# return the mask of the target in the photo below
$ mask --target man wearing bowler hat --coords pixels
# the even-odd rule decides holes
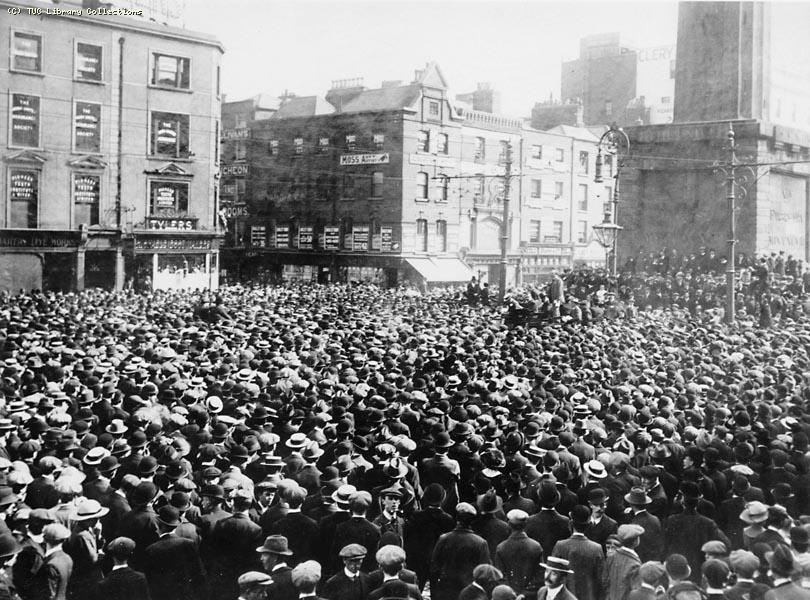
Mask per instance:
[[[453,529],[455,523],[452,517],[441,508],[446,495],[444,489],[439,483],[433,483],[426,486],[421,499],[422,509],[413,512],[404,527],[404,547],[407,553],[409,565],[416,573],[419,580],[423,584],[428,581],[430,570],[430,560],[435,544],[441,535]]]
[[[255,549],[259,555],[262,566],[265,572],[271,576],[273,582],[268,589],[268,597],[274,600],[297,600],[298,592],[292,583],[291,576],[292,569],[285,562],[293,555],[288,546],[288,541],[284,536],[272,535],[266,538],[263,545]]]
[[[655,516],[648,512],[647,508],[652,501],[643,488],[635,486],[624,498],[625,502],[629,505],[631,513],[628,522],[639,526],[644,530],[636,550],[642,562],[660,560],[664,558],[663,552],[664,542],[661,521]]]
[[[343,562],[343,569],[331,577],[326,583],[322,591],[323,596],[331,600],[365,600],[370,591],[368,583],[368,575],[360,569],[367,552],[366,548],[358,544],[350,544],[340,549],[339,556]]]
[[[578,600],[599,600],[601,596],[601,578],[604,561],[604,555],[599,544],[588,539],[584,534],[590,519],[590,511],[587,506],[577,505],[572,509],[570,517],[573,531],[570,538],[557,542],[551,555],[561,558],[567,559],[575,573],[571,576],[571,590]]]
[[[146,575],[152,600],[195,600],[206,597],[208,591],[205,572],[198,552],[191,540],[177,536],[174,531],[180,524],[179,513],[173,506],[167,505],[161,508],[158,515],[159,539],[146,548],[144,563],[144,574]]]
[[[131,501],[132,511],[122,517],[117,533],[135,541],[136,547],[130,562],[135,569],[144,569],[145,550],[160,538],[159,530],[158,517],[152,506],[157,494],[157,488],[153,482],[140,482],[133,492]]]
[[[561,498],[560,493],[555,483],[550,480],[544,480],[538,489],[538,501],[541,507],[540,511],[529,517],[526,528],[526,534],[541,544],[545,556],[550,556],[556,543],[560,540],[567,538],[570,534],[569,519],[557,512],[556,507]]]
[[[545,585],[539,589],[537,596],[537,600],[578,600],[567,588],[566,585],[567,577],[575,572],[571,570],[569,561],[565,559],[551,556],[545,562],[540,565],[545,569],[544,580]]]

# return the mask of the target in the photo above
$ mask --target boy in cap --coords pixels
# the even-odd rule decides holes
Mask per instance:
[[[765,595],[765,600],[810,600],[810,591],[802,588],[791,580],[795,567],[795,562],[789,547],[783,544],[777,544],[774,550],[765,554],[773,580],[773,587]]]
[[[343,562],[343,569],[328,579],[322,591],[323,595],[330,600],[364,600],[370,591],[368,587],[368,575],[362,572],[360,568],[367,553],[366,548],[358,544],[350,544],[345,546],[340,550],[339,555]]]
[[[503,575],[499,569],[489,564],[482,564],[477,566],[473,570],[473,582],[464,588],[459,595],[459,600],[489,600],[489,596],[494,586],[503,579]]]
[[[135,542],[129,538],[119,536],[107,544],[106,554],[113,559],[113,570],[96,586],[96,597],[100,599],[131,600],[150,599],[147,581],[145,575],[130,568],[128,564],[129,559],[135,549]]]
[[[751,591],[755,584],[755,578],[760,567],[760,562],[756,555],[749,551],[743,550],[734,550],[729,556],[729,563],[736,576],[736,583],[730,588],[725,591],[726,600],[744,600],[750,597]]]
[[[625,600],[631,591],[640,586],[639,569],[642,563],[634,549],[639,545],[639,538],[645,532],[641,526],[633,524],[624,524],[619,527],[616,535],[619,546],[615,552],[606,558],[601,581],[601,588],[610,600]]]
[[[320,564],[315,561],[310,560],[299,564],[292,570],[291,577],[292,583],[299,592],[298,599],[310,598],[317,600],[316,589],[321,577],[321,569]]]
[[[539,565],[542,559],[542,548],[538,542],[526,536],[525,529],[529,516],[524,510],[514,509],[507,513],[507,521],[511,531],[510,536],[498,545],[492,563],[503,572],[506,583],[516,592],[520,594],[534,594],[540,585],[541,573]]]
[[[395,484],[382,490],[379,495],[382,512],[371,522],[379,528],[381,534],[390,531],[394,533],[402,540],[403,538],[404,520],[399,514],[400,505],[403,497],[402,486]]]
[[[724,600],[725,596],[725,590],[730,573],[729,565],[721,560],[712,558],[705,561],[702,566],[702,571],[704,584],[704,588],[706,595],[709,600]]]
[[[569,561],[556,557],[549,557],[546,562],[540,564],[545,570],[544,580],[545,584],[537,593],[537,600],[546,600],[549,598],[556,600],[577,600],[575,596],[565,587],[567,576],[574,573],[570,568]]]
[[[273,583],[272,577],[264,573],[256,571],[250,571],[239,576],[237,583],[239,594],[238,600],[266,600],[268,587]]]
[[[381,577],[377,578],[376,573],[369,578],[370,586],[374,588],[369,596],[369,600],[378,600],[389,597],[406,598],[413,600],[420,600],[421,594],[414,576],[411,572],[411,577],[406,576],[403,567],[406,557],[403,549],[394,545],[385,545],[378,550],[375,556],[381,570]]]
[[[59,600],[64,600],[66,596],[68,583],[73,570],[73,561],[69,555],[63,551],[62,545],[70,536],[70,531],[65,526],[58,523],[50,523],[43,528],[43,537],[45,544],[45,555],[43,563],[35,578],[32,597],[37,598],[53,598]]]
[[[628,600],[655,600],[664,594],[664,590],[662,586],[666,572],[663,564],[657,561],[649,561],[642,564],[639,571],[640,586],[632,590],[628,596]]]

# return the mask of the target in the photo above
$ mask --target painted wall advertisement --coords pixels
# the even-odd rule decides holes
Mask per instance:
[[[285,225],[281,225],[276,227],[276,237],[275,244],[276,248],[288,248],[290,244],[289,230],[289,226]]]
[[[355,226],[353,229],[353,234],[352,247],[353,251],[369,251],[369,226]]]
[[[381,227],[381,231],[380,235],[381,241],[381,251],[386,252],[392,251],[393,229],[392,227]]]

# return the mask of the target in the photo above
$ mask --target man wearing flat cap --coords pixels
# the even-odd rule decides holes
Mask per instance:
[[[810,591],[802,588],[791,580],[795,569],[795,560],[788,546],[784,544],[777,544],[774,550],[765,554],[773,580],[773,587],[764,596],[765,600],[810,600]]]
[[[268,587],[273,583],[272,578],[265,573],[254,571],[250,571],[240,575],[237,581],[239,592],[238,600],[266,600]]]
[[[403,491],[402,486],[395,484],[380,491],[379,496],[382,512],[371,522],[379,528],[381,534],[391,531],[398,536],[401,541],[403,538],[404,520],[399,514],[400,507],[403,497]]]
[[[497,546],[493,560],[493,564],[503,572],[505,581],[517,594],[534,594],[541,585],[542,571],[539,565],[543,555],[542,547],[537,541],[530,538],[525,534],[525,529],[529,516],[524,510],[514,509],[507,513],[507,522],[511,531],[509,537]]]
[[[473,582],[460,591],[459,600],[488,600],[491,593],[495,586],[503,580],[503,575],[501,571],[495,567],[489,564],[477,565],[473,570]]]
[[[319,600],[316,592],[316,588],[321,578],[321,568],[318,562],[309,560],[299,564],[292,570],[291,577],[292,583],[298,591],[298,599],[306,599]]]
[[[45,545],[45,555],[43,563],[36,575],[31,594],[31,598],[44,598],[56,600],[66,600],[67,586],[73,570],[73,560],[62,548],[63,543],[70,537],[70,530],[58,523],[50,523],[43,528],[43,537]]]
[[[640,585],[638,572],[642,563],[635,550],[638,545],[640,536],[644,533],[643,527],[633,524],[624,524],[619,527],[616,535],[620,545],[613,554],[609,555],[606,559],[601,582],[601,587],[606,596],[612,600],[626,600],[630,592]]]
[[[38,572],[44,560],[45,544],[42,535],[44,527],[48,524],[53,522],[53,518],[47,509],[33,509],[29,515],[26,537],[21,543],[21,550],[16,556],[12,569],[12,578],[18,594],[25,600],[31,596],[31,587]]]
[[[545,563],[540,563],[545,570],[544,579],[545,586],[541,587],[537,594],[537,600],[577,600],[575,596],[567,589],[566,584],[567,577],[574,573],[570,568],[570,563],[565,559],[557,557],[549,557]]]
[[[749,598],[761,565],[758,557],[752,552],[745,550],[733,550],[729,556],[729,563],[732,570],[736,576],[736,581],[734,585],[726,590],[725,594],[728,600],[744,600]]]
[[[435,600],[457,600],[460,591],[472,582],[472,571],[477,565],[490,563],[489,549],[486,541],[472,531],[471,525],[476,515],[476,509],[468,503],[461,503],[456,506],[456,529],[442,535],[436,543],[431,560],[431,573],[430,577],[431,597]]]
[[[374,588],[369,595],[369,600],[378,600],[391,597],[402,598],[407,598],[411,600],[420,600],[421,594],[412,572],[410,577],[406,576],[403,568],[406,558],[405,552],[401,547],[389,544],[381,547],[374,556],[380,566],[380,577],[376,572],[369,577],[370,586]]]
[[[367,553],[367,548],[355,543],[344,546],[338,553],[343,562],[343,569],[328,579],[322,590],[322,595],[330,600],[365,600],[370,590],[368,586],[368,575],[362,572],[360,568]]]
[[[144,574],[134,570],[127,564],[135,548],[135,542],[129,538],[123,537],[118,537],[109,542],[106,548],[106,554],[113,559],[113,569],[96,587],[94,597],[98,600],[133,600],[150,599],[148,584]]]
[[[647,561],[640,566],[639,571],[640,586],[635,588],[628,596],[628,600],[656,600],[664,593],[662,585],[665,581],[666,571],[662,563],[655,561]]]

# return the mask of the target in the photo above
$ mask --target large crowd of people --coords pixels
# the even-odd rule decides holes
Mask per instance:
[[[254,600],[431,598],[435,600],[605,600],[810,599],[810,321],[801,314],[764,328],[758,318],[741,318],[733,328],[674,307],[589,320],[553,319],[537,327],[507,323],[499,307],[461,302],[451,292],[411,293],[368,285],[226,287],[218,291],[31,293],[0,297],[0,597],[27,600]],[[550,285],[551,294],[569,294],[576,284],[570,280]]]

